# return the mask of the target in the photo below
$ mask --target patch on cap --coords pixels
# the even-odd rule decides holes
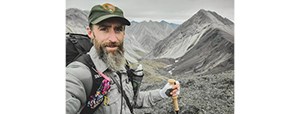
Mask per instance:
[[[103,8],[111,13],[114,13],[115,9],[115,6],[111,5],[113,4],[106,3],[102,5]]]

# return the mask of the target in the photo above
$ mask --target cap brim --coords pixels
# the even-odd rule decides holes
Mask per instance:
[[[124,25],[128,25],[128,27],[131,23],[125,18],[121,16],[117,15],[104,15],[106,16],[102,16],[91,22],[92,24],[96,24],[104,20],[111,18],[116,18],[120,19],[120,20]]]

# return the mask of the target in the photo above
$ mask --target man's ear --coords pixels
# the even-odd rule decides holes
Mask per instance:
[[[90,27],[89,26],[85,29],[87,30],[87,35],[88,33],[89,38],[93,39],[93,33]]]

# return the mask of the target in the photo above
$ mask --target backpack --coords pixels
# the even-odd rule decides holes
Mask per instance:
[[[99,90],[103,89],[103,85],[102,85],[104,78],[100,76],[100,78],[97,74],[99,73],[95,70],[95,66],[90,57],[87,53],[93,45],[90,40],[90,38],[86,35],[71,33],[67,33],[66,36],[66,66],[72,62],[74,61],[78,61],[86,65],[90,70],[93,82],[91,91],[87,97],[87,101],[85,105],[81,111],[80,114],[93,114],[103,102],[105,99],[105,94],[98,95],[99,91]],[[125,67],[129,79],[132,83],[134,94],[133,100],[136,101],[138,93],[144,74],[139,72],[143,71],[141,70],[135,70],[130,68],[129,65],[128,61],[126,61],[127,63]],[[133,114],[133,108],[129,101],[129,100],[122,87],[114,78],[112,78],[117,86],[118,86],[118,90],[124,98],[132,114]],[[120,76],[118,72],[116,73]]]
[[[88,35],[79,34],[71,33],[66,33],[66,66],[75,60],[80,56],[83,54],[86,54],[90,50],[93,45],[88,36]]]

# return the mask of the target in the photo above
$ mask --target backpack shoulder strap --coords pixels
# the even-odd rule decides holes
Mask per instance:
[[[90,99],[91,101],[91,96],[94,96],[97,90],[100,86],[103,80],[104,80],[103,77],[98,76],[96,70],[95,66],[90,57],[88,54],[84,54],[78,58],[77,61],[81,62],[87,66],[90,70],[92,77],[93,82],[91,91],[87,97],[87,101],[84,107],[81,111],[80,114],[93,114],[100,105],[102,104],[103,100],[101,100],[99,104],[96,106],[94,107],[90,105],[94,105],[89,103]]]
[[[120,72],[116,72],[120,79],[120,83],[113,77],[110,78],[115,82],[115,83],[117,87],[119,92],[120,92],[122,97],[124,97],[125,100],[128,107],[129,107],[131,114],[134,114],[133,109],[133,107],[130,103],[129,99],[125,93],[123,89],[122,83],[121,79],[122,81],[121,73]]]
[[[133,101],[136,103],[139,89],[141,85],[142,80],[144,75],[143,73],[141,74],[137,74],[137,72],[141,72],[144,70],[142,69],[133,69],[130,67],[134,65],[130,64],[126,59],[126,64],[125,66],[127,75],[128,75],[130,81],[131,81],[134,93]],[[136,105],[135,103],[134,105]]]

